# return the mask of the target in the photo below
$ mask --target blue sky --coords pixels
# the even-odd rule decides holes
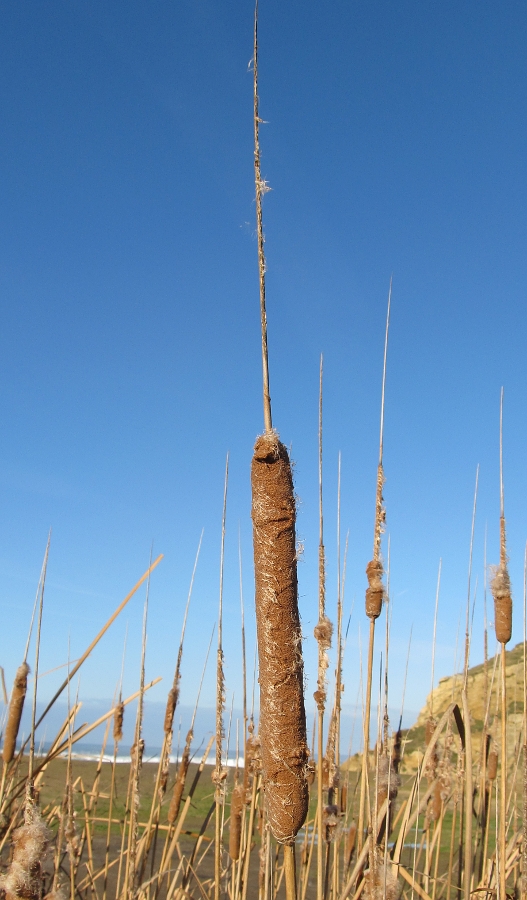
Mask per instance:
[[[48,529],[53,528],[42,642],[42,671],[59,664],[79,654],[148,565],[150,550],[166,554],[151,583],[147,677],[164,676],[155,698],[162,701],[172,676],[187,591],[199,536],[205,529],[188,626],[181,699],[191,706],[218,603],[220,534],[225,456],[230,453],[224,599],[227,690],[241,702],[237,533],[241,533],[249,656],[254,652],[249,466],[254,439],[262,428],[258,293],[252,153],[252,4],[243,2],[98,2],[94,0],[25,0],[0,11],[0,207],[0,411],[0,603],[4,628],[0,655],[9,682],[21,658]],[[363,608],[366,564],[371,555],[385,312],[389,281],[394,276],[386,400],[385,453],[387,528],[391,544],[392,645],[390,706],[400,705],[409,631],[414,624],[406,709],[419,710],[429,689],[434,597],[439,558],[444,559],[435,679],[453,671],[459,617],[464,615],[474,480],[478,462],[480,478],[472,589],[478,580],[472,660],[482,659],[484,534],[488,526],[488,561],[497,561],[499,504],[498,433],[500,388],[505,386],[505,490],[515,615],[513,644],[522,638],[523,553],[527,532],[525,509],[525,319],[527,11],[521,2],[280,2],[265,0],[260,5],[261,170],[273,189],[264,200],[271,382],[274,422],[295,461],[299,534],[305,548],[299,571],[309,704],[315,685],[314,627],[317,607],[317,404],[319,355],[324,352],[324,476],[329,614],[334,615],[336,592],[336,500],[338,452],[342,453],[342,543],[350,530],[344,617],[351,615],[345,662],[346,705],[353,708],[358,694],[360,650],[368,630]],[[83,670],[80,692],[88,698],[111,698],[119,677],[124,631],[129,627],[124,689],[137,689],[143,592],[137,596]],[[50,697],[61,672],[42,679],[41,695]],[[204,705],[214,703],[213,669],[204,687]]]

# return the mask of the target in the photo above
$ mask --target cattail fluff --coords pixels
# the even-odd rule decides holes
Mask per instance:
[[[23,662],[16,672],[13,688],[10,701],[2,755],[4,764],[9,764],[13,758],[16,746],[16,742],[20,725],[27,688],[27,680],[30,669],[27,663]]]
[[[255,573],[255,595],[259,660],[260,702],[260,727],[264,792],[270,829],[278,842],[291,843],[305,820],[308,808],[308,787],[306,779],[307,744],[303,686],[303,666],[297,592],[295,504],[291,467],[287,451],[275,432],[266,432],[256,440],[252,464],[252,509]]]
[[[43,883],[42,863],[50,840],[50,833],[36,806],[27,802],[24,817],[24,825],[15,830],[13,834],[13,847],[11,864],[6,874],[0,877],[0,891],[5,892],[5,900],[41,900]]]
[[[114,742],[118,743],[122,740],[123,736],[124,705],[121,701],[115,708],[114,715],[114,721],[113,734]]]
[[[232,860],[238,860],[240,853],[241,827],[242,817],[245,795],[244,790],[242,785],[239,784],[234,787],[231,800],[230,819],[229,848],[229,855]]]

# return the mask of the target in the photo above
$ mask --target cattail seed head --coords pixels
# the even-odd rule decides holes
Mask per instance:
[[[441,782],[438,778],[435,785],[431,809],[430,813],[430,817],[433,821],[437,821],[441,818],[442,804],[442,795]]]
[[[512,632],[512,601],[510,579],[506,562],[501,564],[497,567],[493,578],[490,585],[494,599],[495,623],[496,638],[500,643],[505,644],[509,642]]]
[[[327,842],[334,841],[337,835],[337,831],[340,821],[339,810],[337,805],[333,804],[325,805],[323,812],[323,822],[325,830],[325,838]]]
[[[2,756],[5,765],[9,764],[13,758],[15,752],[16,744],[27,688],[27,680],[30,669],[27,663],[23,662],[16,672],[13,688],[9,704],[8,718],[6,726]]]
[[[124,705],[121,701],[116,707],[114,713],[114,721],[113,734],[114,742],[118,743],[122,740],[123,736]]]
[[[241,824],[245,795],[242,785],[236,785],[233,791],[231,800],[230,819],[229,850],[229,855],[232,860],[238,860],[240,853]]]
[[[186,778],[190,762],[190,745],[192,738],[192,731],[189,731],[179,767],[176,779],[174,786],[173,793],[168,813],[168,820],[169,824],[173,824],[176,820],[179,814]]]
[[[175,711],[177,705],[179,694],[179,688],[175,686],[168,692],[164,723],[164,733],[168,734],[172,732],[173,722]]]
[[[345,859],[346,867],[349,867],[353,853],[355,848],[357,832],[357,825],[354,819],[349,826],[346,842]]]
[[[291,467],[287,451],[275,432],[267,432],[256,440],[251,470],[256,613],[258,637],[260,696],[260,727],[264,792],[271,831],[280,843],[291,843],[308,814],[308,787],[306,779],[307,744],[303,686],[303,668],[297,588],[295,518],[296,514]]]
[[[393,763],[390,757],[386,754],[382,754],[379,758],[378,763],[377,788],[377,808],[380,809],[385,800],[389,798],[392,801],[396,799],[400,783],[400,777],[394,770]]]
[[[51,838],[50,833],[37,807],[30,803],[26,803],[25,814],[25,824],[13,832],[13,846],[12,861],[6,874],[0,877],[0,890],[5,892],[5,900],[40,900],[43,886],[42,863]]]
[[[366,573],[368,580],[368,587],[366,591],[366,614],[369,618],[374,619],[378,618],[382,610],[382,604],[384,596],[384,586],[382,582],[383,568],[382,563],[378,559],[373,559],[368,564],[366,568]]]
[[[494,741],[489,752],[487,767],[487,773],[489,781],[493,781],[497,778],[498,758],[498,749]]]

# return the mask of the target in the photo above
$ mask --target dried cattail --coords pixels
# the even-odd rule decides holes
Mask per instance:
[[[13,848],[12,861],[6,874],[0,877],[0,890],[5,892],[5,900],[40,900],[42,893],[43,881],[42,864],[50,839],[50,833],[37,807],[26,801],[24,824],[13,833]]]
[[[69,900],[70,893],[66,887],[62,885],[58,885],[56,888],[52,889],[49,893],[45,895],[44,900]]]
[[[366,573],[369,585],[366,591],[366,613],[369,618],[374,619],[378,618],[381,613],[384,594],[384,586],[382,582],[383,568],[382,563],[377,559],[373,559],[368,564],[366,568]]]
[[[123,737],[124,704],[125,703],[120,702],[115,708],[114,715],[113,737],[115,743],[119,743]]]
[[[427,765],[425,773],[430,782],[436,777],[436,772],[439,759],[437,751],[437,743],[433,749]],[[425,728],[425,744],[428,748],[437,727],[437,721],[433,716],[429,716],[426,721]]]
[[[13,688],[10,701],[3,748],[3,760],[6,765],[10,763],[13,758],[15,752],[16,744],[27,688],[27,680],[30,669],[27,663],[23,662],[16,672]]]
[[[430,813],[430,817],[432,821],[437,821],[441,818],[442,804],[442,788],[440,780],[438,779],[435,785],[432,803]]]
[[[172,825],[178,817],[183,793],[187,774],[190,762],[190,745],[192,738],[192,732],[189,732],[183,752],[176,779],[174,786],[173,793],[168,813],[168,822]]]
[[[314,629],[314,636],[318,643],[319,653],[319,660],[317,684],[317,689],[313,695],[318,708],[322,712],[324,709],[327,695],[326,690],[326,679],[325,675],[326,671],[329,666],[329,658],[327,652],[331,645],[333,626],[329,618],[325,615],[322,615]]]
[[[496,743],[493,741],[489,754],[488,758],[487,771],[488,779],[493,782],[496,779],[498,766],[498,751]]]
[[[173,686],[170,690],[167,697],[167,701],[164,722],[164,733],[169,734],[172,732],[173,722],[175,711],[177,705],[179,694],[179,689],[177,686]]]
[[[400,782],[400,777],[394,770],[393,763],[390,757],[386,754],[382,754],[378,760],[377,791],[377,809],[381,808],[385,800],[388,798],[392,801],[396,799]]]
[[[340,773],[336,761],[337,718],[334,709],[329,723],[326,752],[322,762],[323,782],[323,786],[325,790],[334,790],[339,787],[340,779]]]
[[[350,825],[348,830],[346,842],[345,855],[345,863],[346,867],[349,867],[352,858],[356,843],[357,831],[357,825],[354,819]]]
[[[315,780],[316,774],[316,765],[310,758],[306,764],[306,780],[309,786],[312,786]]]
[[[363,896],[368,900],[397,900],[400,892],[399,885],[397,879],[397,866],[392,865],[389,861],[386,867],[380,857],[379,848],[375,848],[374,855],[375,864],[373,868],[373,873],[371,868],[364,873],[364,879],[365,883],[364,887]]]
[[[267,432],[257,439],[252,462],[252,508],[255,572],[255,592],[258,638],[263,782],[270,828],[276,839],[284,844],[292,842],[305,819],[308,808],[308,789],[305,770],[307,757],[306,725],[303,690],[303,663],[301,649],[301,635],[297,596],[295,505],[291,468],[287,451],[275,432]]]
[[[348,792],[348,786],[346,783],[342,786],[340,796],[340,807],[341,813],[345,813],[347,808]]]
[[[331,842],[335,840],[337,834],[337,830],[340,822],[339,810],[337,805],[334,804],[325,805],[323,812],[323,821],[325,832],[325,838],[327,842]]]
[[[503,644],[508,643],[511,637],[512,629],[512,603],[510,579],[506,562],[498,566],[492,579],[490,585],[494,599],[496,639]]]
[[[229,852],[231,860],[238,860],[240,853],[241,825],[244,802],[245,797],[242,785],[236,785],[233,791],[231,800],[230,817]]]

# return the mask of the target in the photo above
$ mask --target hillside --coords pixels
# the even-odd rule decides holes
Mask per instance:
[[[495,735],[497,726],[494,722],[499,712],[500,680],[501,667],[499,654],[488,660],[487,665],[480,664],[469,669],[467,680],[467,692],[473,734],[482,731],[486,719],[486,730]],[[432,714],[438,720],[452,701],[462,706],[461,693],[463,686],[463,674],[459,673],[442,679],[427,698],[426,704],[421,711],[415,724],[405,734],[406,741],[405,760],[407,769],[414,768],[424,747],[425,726],[427,718]],[[524,669],[523,642],[506,652],[506,681],[508,713],[507,718],[508,742],[508,755],[512,756],[516,751],[518,739],[521,733],[523,719]],[[477,743],[473,745],[473,752],[480,752]]]

